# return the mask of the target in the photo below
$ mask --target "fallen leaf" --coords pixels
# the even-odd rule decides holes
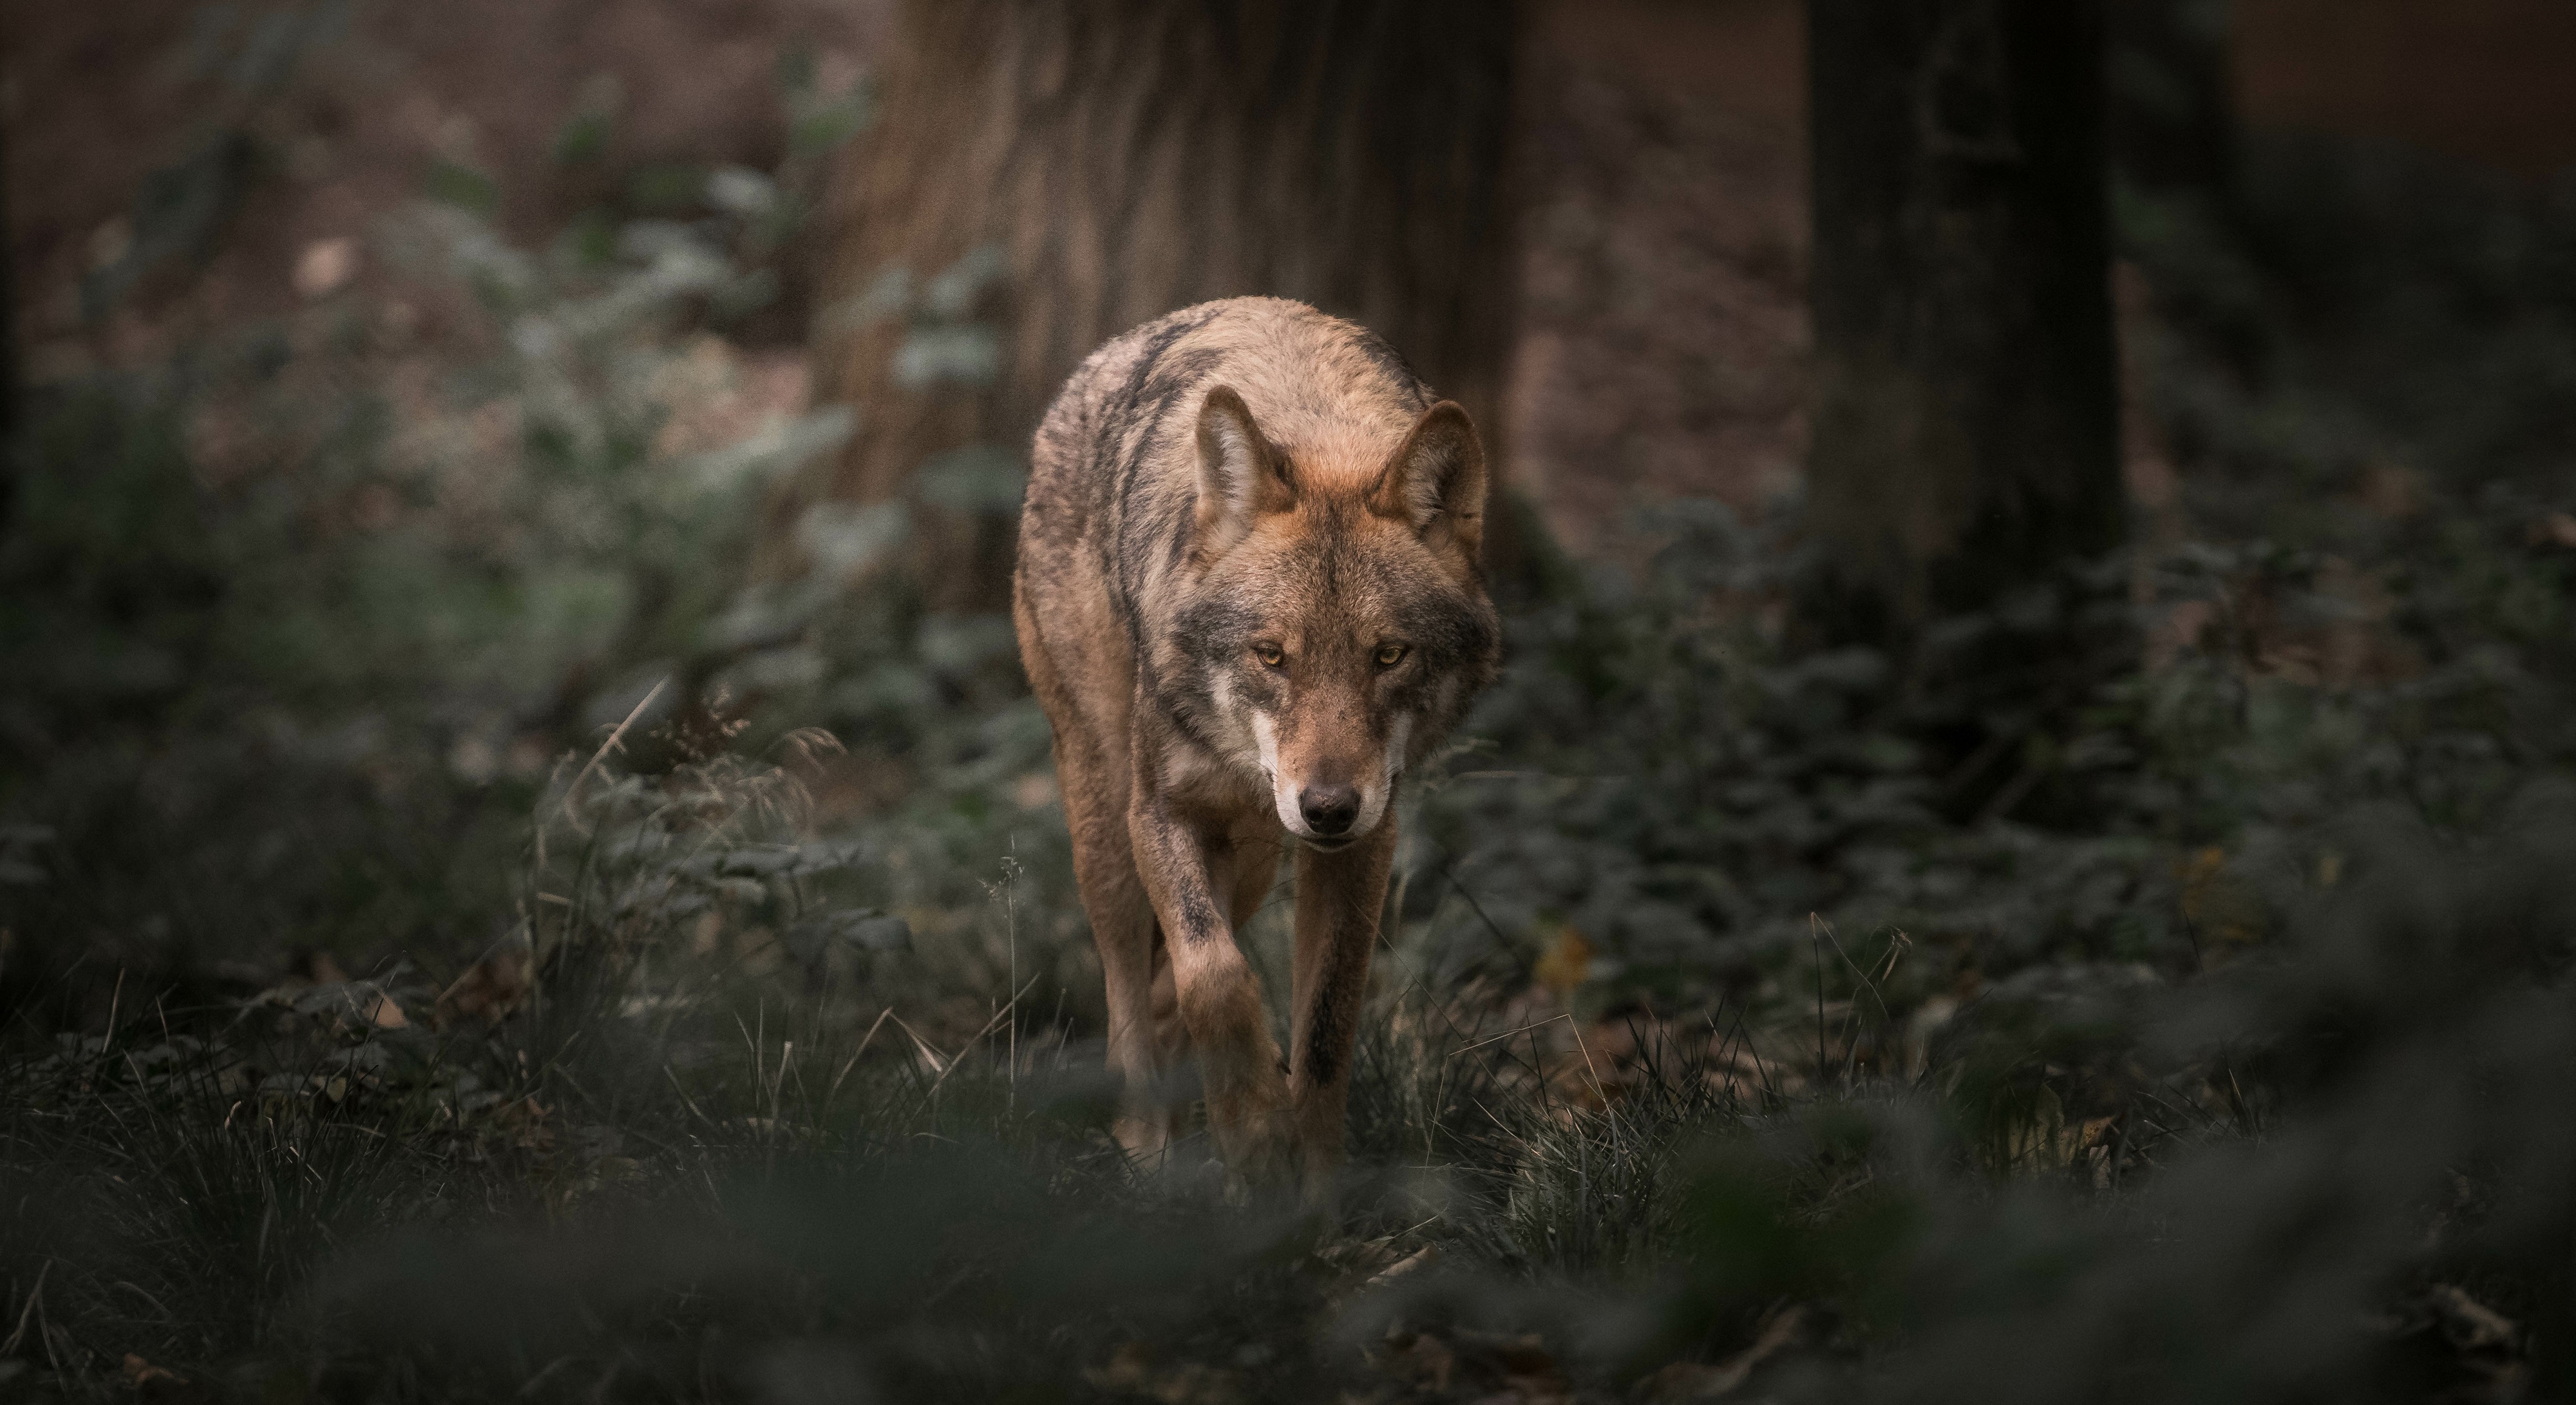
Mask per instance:
[[[1464,1370],[1530,1404],[1571,1399],[1572,1384],[1536,1333],[1506,1336],[1461,1328],[1452,1340]]]
[[[150,1363],[138,1354],[129,1353],[124,1356],[119,1374],[124,1383],[147,1401],[174,1401],[198,1398],[198,1392],[192,1390],[190,1381],[179,1373]]]
[[[1099,1390],[1144,1395],[1168,1405],[1227,1405],[1244,1398],[1244,1380],[1239,1372],[1192,1362],[1181,1362],[1162,1369],[1155,1368],[1149,1350],[1140,1342],[1131,1341],[1114,1350],[1106,1364],[1083,1371],[1087,1381]]]
[[[1092,1385],[1103,1390],[1132,1391],[1139,1389],[1151,1369],[1150,1353],[1142,1342],[1129,1341],[1114,1349],[1107,1362],[1100,1366],[1086,1369],[1083,1374]]]
[[[2462,1289],[2451,1285],[2439,1285],[2429,1295],[2445,1337],[2460,1352],[2512,1351],[2518,1339],[2518,1327],[2508,1318],[2479,1302]]]
[[[2212,846],[2198,850],[2176,864],[2177,877],[2181,880],[2180,911],[2185,922],[2218,946],[2251,945],[2261,940],[2267,913],[2259,890],[2229,871],[2228,857],[2223,848]]]
[[[1572,1384],[1536,1334],[1509,1335],[1458,1328],[1445,1337],[1428,1331],[1391,1334],[1384,1345],[1369,1354],[1370,1363],[1399,1382],[1436,1393],[1447,1393],[1454,1387],[1473,1391],[1477,1399],[1514,1400],[1526,1405],[1572,1400]]]
[[[1582,985],[1587,978],[1595,948],[1578,929],[1568,926],[1561,930],[1556,939],[1534,964],[1533,975],[1537,982],[1563,998]]]
[[[519,1149],[542,1154],[551,1152],[557,1144],[557,1130],[550,1118],[550,1110],[532,1096],[513,1099],[496,1105],[489,1114],[491,1123],[503,1139]]]
[[[371,1006],[367,1013],[371,1023],[381,1029],[396,1029],[408,1027],[409,1021],[402,1008],[389,996],[379,992],[374,995]]]
[[[2000,1127],[2000,1148],[2007,1164],[2018,1169],[2049,1169],[2066,1164],[2075,1148],[2066,1123],[2062,1102],[2054,1090],[2043,1084],[2017,1106],[2006,1104],[2010,1114]]]
[[[1772,1313],[1762,1324],[1752,1345],[1722,1363],[1674,1362],[1648,1377],[1644,1385],[1645,1397],[1657,1405],[1720,1398],[1740,1388],[1763,1361],[1797,1340],[1804,1325],[1805,1309],[1794,1305]]]
[[[130,1385],[139,1385],[147,1381],[184,1379],[167,1369],[150,1364],[138,1354],[129,1353],[124,1356],[121,1371],[122,1378]]]
[[[523,1004],[533,989],[533,960],[527,947],[509,942],[474,964],[436,999],[433,1021],[441,1027],[463,1018],[498,1022]]]
[[[1430,1333],[1416,1333],[1394,1339],[1372,1355],[1373,1364],[1399,1381],[1441,1393],[1447,1393],[1456,1367],[1456,1355],[1446,1343]]]
[[[1379,1288],[1402,1276],[1416,1272],[1437,1262],[1439,1258],[1438,1245],[1427,1245],[1412,1254],[1370,1277],[1365,1284],[1370,1288]]]

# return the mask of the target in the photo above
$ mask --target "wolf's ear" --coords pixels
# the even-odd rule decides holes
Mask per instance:
[[[1455,549],[1471,564],[1478,556],[1487,490],[1487,469],[1479,436],[1464,410],[1453,401],[1442,401],[1428,408],[1391,457],[1368,501],[1371,512],[1409,524],[1434,552]]]
[[[1228,386],[1217,386],[1208,393],[1198,424],[1200,465],[1194,524],[1194,546],[1201,560],[1214,560],[1242,540],[1262,514],[1286,511],[1294,506],[1295,494],[1286,459],[1258,428],[1242,398]]]

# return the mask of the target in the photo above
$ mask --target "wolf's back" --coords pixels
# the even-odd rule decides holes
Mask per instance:
[[[1139,636],[1160,586],[1186,559],[1197,488],[1196,413],[1210,387],[1229,384],[1247,403],[1266,435],[1297,464],[1382,463],[1434,396],[1397,353],[1373,332],[1300,303],[1267,296],[1201,303],[1144,324],[1103,345],[1081,364],[1058,395],[1035,436],[1021,535],[1020,574],[1024,593],[1072,583],[1067,570],[1078,552],[1093,569],[1130,636]]]

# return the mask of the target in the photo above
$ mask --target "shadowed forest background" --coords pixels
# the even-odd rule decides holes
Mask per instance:
[[[2527,1400],[2576,1386],[2576,145],[2576,11],[2544,0],[1675,0],[1042,5],[1027,0],[262,6],[135,0],[12,14],[0,28],[0,209],[8,232],[0,531],[0,1395],[182,1399]],[[1298,295],[1372,324],[1487,427],[1506,487],[1488,564],[1510,635],[1506,675],[1408,797],[1337,1219],[1230,1201],[1213,1177],[1137,1178],[1108,1139],[1099,979],[1072,886],[1048,745],[1002,614],[1029,429],[1071,364],[1104,337],[1190,300],[1254,291]],[[1282,986],[1285,889],[1245,944]]]

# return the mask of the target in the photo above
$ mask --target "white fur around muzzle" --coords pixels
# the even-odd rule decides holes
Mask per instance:
[[[1379,781],[1360,786],[1360,808],[1351,829],[1340,836],[1317,836],[1306,826],[1297,797],[1303,782],[1281,773],[1275,724],[1268,716],[1256,711],[1251,714],[1251,727],[1256,741],[1261,769],[1271,785],[1276,815],[1289,834],[1317,845],[1335,849],[1369,834],[1383,820],[1403,766],[1403,758],[1413,719],[1407,714],[1394,718]]]

